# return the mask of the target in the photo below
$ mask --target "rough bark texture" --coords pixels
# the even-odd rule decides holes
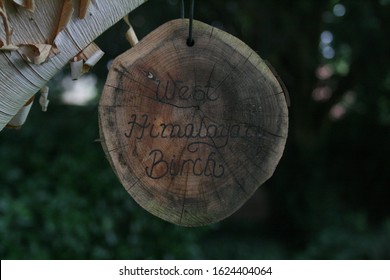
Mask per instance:
[[[12,29],[11,44],[15,46],[30,44],[50,44],[54,43],[60,52],[43,64],[36,65],[25,60],[20,49],[13,51],[0,51],[0,131],[5,126],[26,102],[41,88],[64,66],[76,55],[94,40],[98,36],[146,0],[114,0],[110,1],[100,0],[91,1],[87,13],[85,1],[73,1],[74,11],[69,22],[60,15],[63,8],[70,1],[50,0],[36,0],[34,13],[23,8],[12,6],[10,2],[6,3],[9,25]],[[57,35],[58,21],[64,20],[66,25]],[[0,38],[6,38],[5,30],[0,23]],[[84,15],[83,19],[79,18],[79,14]],[[80,3],[83,11],[79,11]]]
[[[261,58],[245,44],[229,34],[197,21],[193,22],[195,46],[187,47],[188,21],[179,19],[167,23],[151,33],[133,48],[116,59],[110,71],[99,106],[99,122],[103,147],[112,166],[125,188],[142,207],[161,218],[176,224],[186,226],[199,226],[219,221],[236,211],[273,173],[283,153],[288,131],[288,111],[283,88],[275,75]]]

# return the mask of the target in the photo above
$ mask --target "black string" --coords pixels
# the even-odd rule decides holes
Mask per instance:
[[[180,3],[180,13],[182,20],[185,16],[185,11],[184,4],[184,0],[181,0]]]
[[[187,45],[191,47],[192,45],[193,47],[195,43],[193,39],[193,27],[194,9],[194,4],[195,0],[191,0],[190,12],[189,25],[189,36],[187,40]]]

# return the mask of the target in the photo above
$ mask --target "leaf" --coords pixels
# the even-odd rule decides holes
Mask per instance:
[[[23,57],[27,62],[39,65],[45,62],[46,62],[51,52],[52,46],[48,44],[27,44],[25,45],[21,45],[20,44],[19,49]]]
[[[58,23],[53,33],[49,42],[52,43],[54,42],[57,36],[66,26],[69,22],[73,14],[74,10],[72,0],[64,0],[64,1]]]
[[[33,0],[12,0],[15,4],[20,6],[28,10],[29,11],[34,12],[35,8],[35,1]]]
[[[91,0],[80,0],[79,14],[79,18],[84,19],[87,13],[89,5],[90,5]]]

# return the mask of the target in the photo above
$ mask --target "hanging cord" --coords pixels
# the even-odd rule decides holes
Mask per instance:
[[[185,16],[185,11],[184,0],[181,0],[180,3],[180,16],[183,20]]]
[[[195,43],[193,39],[193,27],[194,9],[194,4],[195,0],[191,0],[190,12],[189,25],[189,36],[187,40],[187,45],[191,47],[194,46]]]

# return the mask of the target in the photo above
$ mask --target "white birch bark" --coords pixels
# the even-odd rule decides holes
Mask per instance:
[[[56,37],[54,42],[60,52],[43,63],[39,65],[27,62],[23,57],[21,49],[9,51],[0,51],[0,132],[32,96],[37,92],[60,70],[76,55],[88,45],[97,37],[122,18],[147,0],[92,0],[83,19],[79,17],[80,0],[73,0],[74,13],[66,26]],[[28,44],[46,44],[53,40],[53,31],[58,24],[59,18],[64,1],[60,0],[36,0],[34,13],[21,7],[17,8],[8,3],[7,13],[10,27],[12,27],[11,44],[17,46]],[[0,20],[0,39],[7,38],[2,23]]]

